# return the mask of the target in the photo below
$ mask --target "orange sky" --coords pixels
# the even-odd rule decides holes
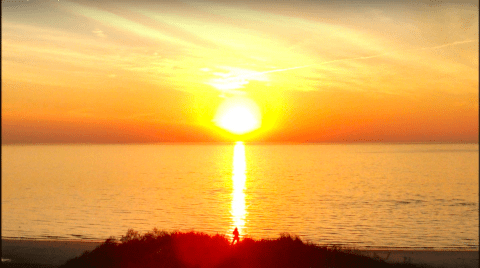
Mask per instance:
[[[354,1],[337,4],[315,1],[262,2],[248,1],[167,1],[155,3],[144,1],[26,1],[2,2],[2,143],[76,143],[189,142],[241,140],[287,142],[478,142],[479,75],[478,50],[479,1]],[[234,136],[216,126],[213,121],[218,107],[227,99],[238,96],[247,97],[258,104],[262,117],[262,126],[255,131],[243,136]]]

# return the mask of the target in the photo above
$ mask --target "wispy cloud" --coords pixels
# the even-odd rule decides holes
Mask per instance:
[[[102,32],[104,31],[97,29],[91,32],[93,33],[97,36],[103,38],[107,36]]]
[[[452,74],[456,69],[469,74],[474,70],[451,57],[443,57],[447,52],[437,55],[428,52],[456,49],[468,45],[479,45],[474,38],[440,44],[433,39],[429,42],[411,42],[415,39],[389,39],[379,34],[378,29],[374,31],[345,22],[341,23],[291,15],[286,15],[274,10],[267,12],[246,6],[235,6],[228,3],[211,5],[205,2],[191,2],[184,4],[192,7],[187,15],[174,9],[154,9],[144,6],[109,8],[69,2],[64,5],[72,13],[101,24],[105,29],[98,27],[91,32],[102,41],[74,32],[44,27],[14,24],[6,22],[2,30],[3,46],[7,60],[16,57],[27,56],[35,62],[60,62],[80,67],[103,70],[105,76],[127,72],[151,83],[167,85],[183,91],[200,92],[200,84],[225,93],[240,94],[255,81],[271,88],[308,91],[321,90],[326,85],[336,85],[344,91],[347,84],[349,89],[363,90],[374,86],[362,81],[373,80],[371,74],[387,83],[377,90],[397,86],[388,82],[398,73],[408,69],[417,70],[423,68],[432,76],[436,72]],[[405,35],[396,25],[413,25],[408,18],[403,21],[391,11],[387,12],[382,9],[371,9],[372,19],[382,23],[382,29],[390,27],[401,36]],[[46,40],[33,46],[19,38],[18,30],[35,40]],[[421,32],[424,26],[417,24],[415,36],[423,34],[426,40],[430,34]],[[126,44],[117,40],[127,35],[132,43]],[[122,10],[127,8],[131,11],[127,16]],[[110,38],[105,38],[106,27]]]

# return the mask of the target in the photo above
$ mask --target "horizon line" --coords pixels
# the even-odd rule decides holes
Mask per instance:
[[[2,143],[1,146],[15,146],[48,145],[169,145],[192,144],[234,144],[241,142],[244,144],[266,144],[264,145],[273,144],[296,144],[300,145],[317,144],[321,145],[350,144],[354,145],[355,144],[475,144],[479,145],[479,141],[303,141],[246,141],[237,140],[233,141],[174,141],[152,142],[22,142]]]

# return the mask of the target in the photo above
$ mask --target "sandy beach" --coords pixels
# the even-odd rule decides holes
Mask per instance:
[[[11,267],[22,267],[15,264],[36,264],[27,267],[55,267],[63,264],[68,260],[82,254],[83,252],[92,250],[104,241],[89,241],[73,240],[69,241],[49,240],[22,240],[2,239],[2,260],[3,264],[9,263]],[[455,268],[479,268],[479,251],[456,251],[412,250],[358,250],[359,253],[372,257],[377,256],[389,262],[408,262],[416,264],[426,264],[434,267]]]
[[[92,250],[101,244],[104,241],[93,241],[71,240],[64,241],[54,240],[18,240],[2,239],[2,254],[1,258],[3,263],[23,263],[56,266],[60,266],[70,259],[81,255],[83,252]]]
[[[424,250],[362,250],[361,253],[367,256],[373,257],[377,256],[388,262],[397,263],[407,262],[415,264],[426,264],[434,267],[451,268],[479,268],[479,251],[464,251],[452,250],[446,251]]]

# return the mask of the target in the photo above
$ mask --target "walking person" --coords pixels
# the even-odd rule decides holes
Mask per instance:
[[[236,240],[238,244],[239,240],[239,232],[237,226],[233,232],[234,237],[232,242],[232,246],[235,242]]]

